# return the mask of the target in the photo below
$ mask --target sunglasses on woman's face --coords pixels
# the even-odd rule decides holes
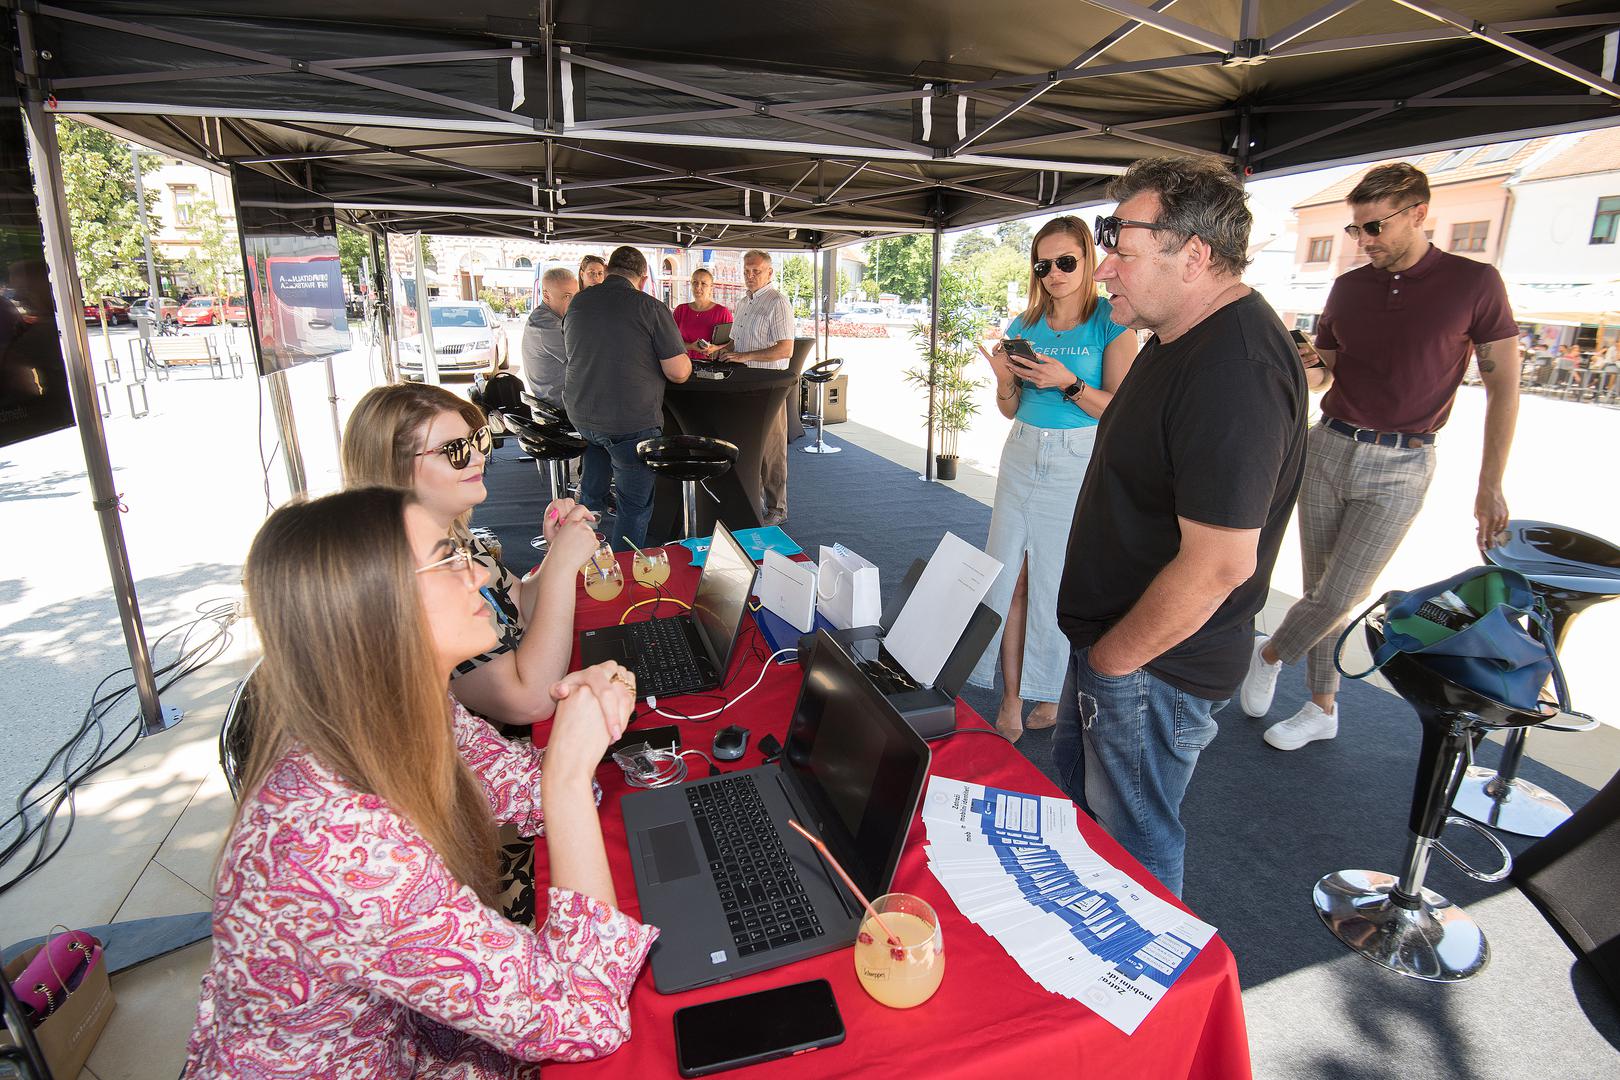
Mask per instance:
[[[424,456],[437,453],[443,453],[452,468],[458,470],[465,469],[470,464],[472,451],[476,449],[480,454],[489,454],[493,445],[493,439],[490,427],[486,425],[472,432],[468,436],[448,441],[438,447],[420,452],[415,456]]]
[[[1043,280],[1055,266],[1060,271],[1066,274],[1074,272],[1079,264],[1078,256],[1066,254],[1053,259],[1042,259],[1034,261],[1032,268],[1035,275]]]

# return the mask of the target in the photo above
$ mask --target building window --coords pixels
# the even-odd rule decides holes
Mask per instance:
[[[1590,244],[1615,244],[1620,233],[1620,196],[1601,197],[1598,201],[1590,239]]]
[[[175,206],[176,223],[181,226],[191,226],[194,222],[196,188],[192,185],[173,185],[172,189]]]
[[[515,268],[524,269],[532,268],[532,261],[526,257],[520,257],[515,262]]]
[[[1482,153],[1474,160],[1473,164],[1478,165],[1494,163],[1507,160],[1526,144],[1523,140],[1488,145]]]
[[[1478,147],[1469,147],[1454,152],[1434,166],[1428,171],[1433,172],[1444,171],[1458,167],[1477,151]]]
[[[1323,263],[1329,261],[1331,257],[1333,240],[1331,236],[1311,237],[1306,260],[1307,263]]]
[[[1485,252],[1489,221],[1479,221],[1454,224],[1452,228],[1450,252]]]

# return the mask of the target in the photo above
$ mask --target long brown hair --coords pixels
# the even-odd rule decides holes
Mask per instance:
[[[463,418],[474,431],[488,423],[484,410],[440,386],[424,383],[400,383],[374,387],[357,402],[344,429],[341,452],[344,487],[383,486],[413,490],[417,456],[424,431],[440,413],[455,412]],[[453,529],[464,538],[468,533],[471,509],[454,520]]]
[[[415,496],[398,488],[364,487],[281,507],[267,519],[254,540],[245,567],[246,596],[263,645],[264,657],[254,676],[254,737],[243,774],[238,813],[289,749],[302,748],[360,791],[377,796],[409,820],[443,860],[456,880],[493,906],[495,831],[486,796],[459,753],[452,729],[448,691],[437,664],[427,617],[420,602],[403,513]]]
[[[1079,217],[1064,215],[1052,219],[1042,226],[1031,241],[1030,258],[1032,266],[1028,281],[1028,296],[1026,308],[1020,315],[1021,332],[1027,332],[1036,322],[1050,318],[1055,305],[1053,298],[1046,291],[1043,280],[1034,273],[1033,264],[1038,258],[1038,246],[1044,238],[1059,233],[1067,233],[1075,240],[1081,252],[1081,264],[1076,270],[1082,274],[1080,323],[1088,320],[1097,308],[1097,292],[1093,275],[1097,261],[1094,243],[1090,229]]]

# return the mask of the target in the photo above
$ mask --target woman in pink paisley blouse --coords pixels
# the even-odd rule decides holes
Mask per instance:
[[[280,508],[263,525],[247,560],[244,582],[265,653],[256,678],[255,741],[242,777],[243,796],[221,860],[213,916],[214,949],[188,1050],[188,1077],[344,1080],[534,1077],[542,1060],[582,1061],[612,1053],[629,1035],[628,996],[658,932],[618,912],[592,791],[592,775],[608,743],[622,732],[634,705],[629,675],[613,664],[571,674],[552,689],[558,704],[542,772],[538,750],[508,741],[446,697],[446,683],[457,662],[493,644],[481,588],[487,575],[408,492],[370,487]],[[551,868],[548,913],[538,932],[508,921],[492,908],[495,819],[545,833]]]

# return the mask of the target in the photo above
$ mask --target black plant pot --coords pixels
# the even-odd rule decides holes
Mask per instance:
[[[958,456],[940,454],[935,457],[936,471],[936,478],[940,480],[954,480],[957,476]]]

